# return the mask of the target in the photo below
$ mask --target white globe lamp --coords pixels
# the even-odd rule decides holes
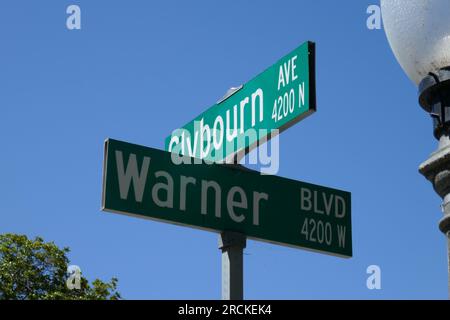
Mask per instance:
[[[420,105],[433,116],[434,128],[434,133],[437,139],[449,134],[450,120],[450,0],[381,0],[381,6],[384,28],[392,50],[400,65],[412,81],[418,86]]]

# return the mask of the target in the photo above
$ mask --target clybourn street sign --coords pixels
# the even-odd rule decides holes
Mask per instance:
[[[251,239],[327,253],[343,257],[352,257],[351,208],[351,193],[343,191],[275,176],[265,176],[241,167],[216,164],[173,164],[171,153],[155,149],[119,141],[108,139],[105,144],[103,183],[102,210],[106,211],[150,219],[217,232],[230,231],[241,233]]]
[[[315,80],[315,44],[311,42],[306,42],[260,74],[230,94],[183,127],[172,132],[170,136],[165,139],[165,150],[192,157],[221,163],[235,157],[239,153],[244,154],[278,134],[316,111]]]

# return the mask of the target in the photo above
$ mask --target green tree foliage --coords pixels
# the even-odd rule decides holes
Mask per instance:
[[[114,278],[108,283],[96,279],[90,285],[87,279],[81,276],[79,289],[69,289],[66,282],[70,276],[67,272],[69,261],[67,256],[69,248],[60,249],[52,242],[45,242],[40,236],[32,240],[23,235],[5,234],[0,236],[0,300],[33,300],[38,299],[47,300],[51,299],[78,300],[117,300],[121,298],[116,289],[118,280]]]

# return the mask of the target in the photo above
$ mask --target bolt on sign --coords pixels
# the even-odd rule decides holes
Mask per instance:
[[[311,42],[306,42],[281,59],[266,70],[227,96],[180,129],[175,130],[165,141],[165,150],[209,161],[220,162],[229,159],[239,152],[247,153],[257,146],[259,142],[265,142],[275,135],[292,126],[316,111],[315,74],[315,44]]]
[[[312,250],[344,257],[352,257],[351,210],[351,194],[348,192],[275,176],[265,176],[247,169],[216,164],[183,164],[196,162],[190,161],[175,165],[172,160],[175,154],[155,149],[119,141],[108,139],[105,143],[102,208],[105,211],[145,218],[217,232],[232,231],[241,233],[252,239],[283,245]]]

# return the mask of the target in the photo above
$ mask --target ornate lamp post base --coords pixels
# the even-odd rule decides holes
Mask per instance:
[[[449,291],[449,299],[450,297],[450,139],[448,135],[444,135],[440,139],[438,150],[431,155],[428,160],[421,164],[419,169],[420,173],[426,177],[433,185],[434,189],[443,199],[442,209],[444,214],[444,216],[439,223],[440,230],[446,235],[448,244],[447,254],[448,256],[448,267],[449,281],[448,285]]]

